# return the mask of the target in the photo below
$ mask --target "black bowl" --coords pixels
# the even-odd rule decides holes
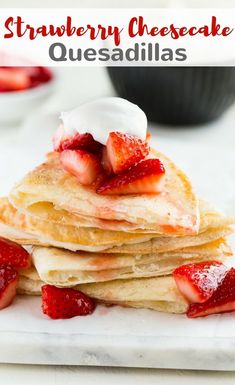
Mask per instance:
[[[165,124],[182,125],[200,124],[211,121],[222,115],[235,100],[235,67],[109,67],[108,72],[114,86],[118,95],[135,103],[144,110],[149,120]]]

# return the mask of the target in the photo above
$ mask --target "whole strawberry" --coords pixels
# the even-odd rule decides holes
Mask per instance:
[[[95,310],[95,304],[93,300],[84,294],[74,289],[70,288],[58,288],[54,286],[50,285],[44,285],[42,288],[42,307],[43,313],[47,315],[53,319],[66,319],[71,318],[77,316],[82,316],[90,314]]]
[[[0,237],[0,265],[9,266],[10,266],[16,269],[26,268],[30,267],[31,262],[29,253],[20,245],[12,241]]]

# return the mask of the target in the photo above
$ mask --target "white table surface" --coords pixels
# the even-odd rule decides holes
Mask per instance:
[[[122,383],[131,384],[171,384],[176,381],[180,381],[182,385],[188,383],[192,384],[200,382],[200,384],[218,384],[222,383],[227,384],[234,383],[235,377],[235,373],[231,372],[213,372],[173,370],[132,369],[114,368],[70,367],[15,365],[0,364],[0,383],[5,385],[20,384],[25,385],[32,384],[37,385],[42,384],[46,385],[75,384],[81,383],[87,385],[96,383],[104,385],[109,384],[113,385]],[[101,68],[91,69],[82,68],[78,69],[61,69],[61,82],[56,93],[40,110],[44,112],[53,112],[67,109],[83,101],[103,95],[113,95],[113,90],[110,84],[105,70]],[[157,136],[164,138],[170,137],[184,142],[210,144],[217,147],[222,146],[225,148],[235,148],[235,106],[233,106],[220,120],[209,125],[203,126],[193,129],[173,129],[160,127],[155,126]],[[0,126],[0,143],[4,142],[7,144],[18,142],[20,138],[20,125],[15,126]],[[32,139],[36,138],[37,134],[32,126]]]

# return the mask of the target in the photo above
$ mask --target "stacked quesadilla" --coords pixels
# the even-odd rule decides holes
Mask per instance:
[[[86,133],[67,136],[63,133],[53,152],[48,154],[44,162],[24,177],[13,189],[8,198],[0,199],[0,236],[31,248],[32,266],[20,272],[18,291],[23,294],[40,295],[42,286],[47,284],[62,288],[74,288],[103,303],[139,308],[148,308],[166,312],[183,313],[187,311],[188,302],[179,290],[172,275],[173,271],[181,265],[215,261],[222,262],[232,254],[227,238],[231,233],[233,220],[213,210],[204,201],[198,201],[188,178],[172,161],[162,154],[152,149],[142,158],[120,173],[112,172],[107,181],[99,176],[91,183],[83,183],[80,174],[85,175],[81,165],[84,158],[69,158],[70,167],[64,163],[65,156],[81,155]],[[164,166],[164,178],[156,178],[155,170],[150,169],[153,165],[152,159],[157,160]],[[149,165],[148,171],[134,178],[134,169],[144,162]],[[100,144],[102,152],[100,163],[104,162],[104,151],[111,149],[107,145]],[[73,163],[80,160],[80,170]],[[118,133],[119,137],[125,141],[125,134]],[[142,139],[134,140],[130,143],[142,143]],[[127,178],[129,182],[123,191],[123,185]],[[130,156],[137,150],[130,147]],[[98,160],[100,155],[95,154]]]

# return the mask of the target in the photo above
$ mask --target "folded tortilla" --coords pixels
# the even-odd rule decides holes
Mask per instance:
[[[63,223],[84,227],[93,227],[108,230],[119,230],[124,231],[140,229],[156,232],[165,235],[188,235],[197,234],[199,227],[199,210],[197,198],[187,177],[170,160],[160,153],[153,154],[162,160],[166,170],[164,190],[162,193],[154,194],[116,195],[110,196],[97,194],[94,187],[81,185],[76,178],[62,169],[57,153],[51,153],[45,162],[32,171],[20,182],[15,186],[10,195],[10,200],[13,205],[24,213],[30,213],[48,220],[48,212]],[[59,215],[55,214],[56,210],[60,210]]]
[[[155,237],[150,240],[143,242],[132,244],[127,244],[120,246],[113,247],[105,250],[105,253],[119,254],[120,253],[135,253],[144,254],[155,253],[168,252],[188,247],[198,246],[207,244],[219,239],[224,238],[234,233],[234,228],[230,226],[226,226],[221,228],[213,228],[209,229],[204,232],[199,234],[196,236],[174,237]]]
[[[185,313],[188,308],[188,303],[179,292],[172,276],[168,276],[166,277],[137,279],[129,280],[118,280],[77,286],[76,288],[89,296],[98,300],[98,301],[110,304],[133,307],[144,307],[164,312],[179,313]]]
[[[98,302],[107,304],[138,308],[146,308],[164,312],[175,313],[185,313],[188,307],[188,303],[179,292],[173,279],[170,275],[166,277],[134,279],[130,280],[116,280],[107,282],[79,285],[74,288],[97,300]],[[44,283],[40,279],[35,270],[30,269],[25,271],[24,271],[20,277],[18,285],[18,293],[30,295],[41,295],[41,288]]]
[[[7,198],[0,198],[0,236],[6,237],[22,244],[49,246],[59,247],[74,251],[79,250],[83,250],[92,252],[104,250],[113,246],[131,243],[142,242],[146,241],[152,238],[156,234],[140,234],[128,233],[120,231],[115,231],[103,230],[95,228],[81,227],[63,224],[31,215],[22,213],[11,205]]]
[[[171,237],[164,237],[154,233],[134,233],[119,231],[114,231],[70,225],[65,225],[60,221],[46,220],[34,215],[22,213],[11,205],[7,198],[0,198],[0,236],[6,237],[24,245],[52,246],[69,250],[74,251],[80,250],[92,252],[97,252],[105,250],[109,253],[139,253],[143,254],[156,253],[174,250],[185,247],[201,245],[226,236],[230,234],[233,230],[229,224],[234,222],[233,218],[228,218],[219,213],[213,211],[201,203],[201,227],[198,235],[193,236]]]
[[[141,277],[156,277],[171,274],[174,269],[182,264],[189,263],[214,260],[222,260],[232,254],[231,249],[223,238],[205,245],[190,247],[168,252],[147,254],[116,254],[96,253],[76,252],[76,253],[55,248],[33,247],[32,256],[33,263],[41,280],[50,284],[63,287],[71,287],[77,284],[99,282],[120,279],[129,279]]]

